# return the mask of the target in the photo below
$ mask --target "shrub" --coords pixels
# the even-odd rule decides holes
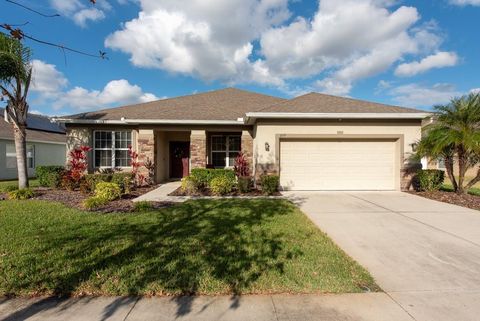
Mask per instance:
[[[92,196],[84,200],[83,203],[84,208],[88,210],[93,210],[107,204],[108,202],[108,200],[106,200],[100,197],[96,196]]]
[[[36,195],[35,194],[33,190],[28,188],[24,188],[26,189],[19,189],[11,191],[8,194],[9,198],[15,200],[24,200],[32,198]]]
[[[86,174],[83,181],[80,185],[80,190],[86,194],[95,192],[95,189],[98,183],[103,182],[111,182],[112,180],[113,175],[111,174]]]
[[[0,192],[6,192],[6,193],[18,190],[18,185],[14,184],[16,185],[7,185],[2,188],[1,188]]]
[[[226,176],[230,179],[235,179],[235,171],[228,169],[210,169],[200,168],[192,169],[190,176],[194,177],[198,183],[199,188],[211,187],[211,182],[214,178],[222,176]]]
[[[79,187],[82,180],[88,167],[87,160],[88,159],[87,154],[92,148],[88,146],[82,146],[74,149],[69,152],[68,169],[65,173],[62,178],[62,186],[69,190],[73,190]]]
[[[246,193],[250,192],[251,189],[253,184],[252,184],[253,182],[251,177],[247,177],[243,176],[244,177],[238,177],[238,190],[242,193]]]
[[[150,210],[154,208],[153,204],[151,202],[147,201],[140,201],[134,203],[134,211],[137,212],[145,212]]]
[[[440,189],[443,184],[445,176],[445,172],[441,170],[431,169],[425,170],[419,170],[416,175],[414,181],[414,186],[417,191],[436,191]]]
[[[246,177],[250,175],[250,169],[248,161],[245,155],[241,151],[235,159],[234,168],[235,175],[238,177]]]
[[[187,176],[183,178],[182,177],[181,186],[181,190],[185,193],[190,195],[195,193],[198,192],[199,188],[200,187],[198,182],[194,176]]]
[[[109,182],[100,182],[96,185],[95,190],[95,197],[98,197],[107,201],[112,201],[121,197],[122,194],[120,186],[118,184]]]
[[[210,189],[213,195],[225,195],[231,192],[235,186],[235,180],[228,176],[220,176],[213,178],[210,183]]]
[[[36,166],[36,176],[39,181],[40,186],[55,188],[61,187],[62,178],[65,173],[65,166]]]
[[[278,192],[279,182],[279,176],[277,175],[262,175],[261,178],[261,187],[263,192],[268,195],[271,195],[277,192]]]

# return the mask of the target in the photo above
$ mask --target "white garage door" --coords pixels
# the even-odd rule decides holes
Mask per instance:
[[[281,141],[280,146],[280,183],[283,189],[288,190],[395,190],[395,175],[399,175],[395,169],[395,141],[371,141],[345,140],[343,141]]]

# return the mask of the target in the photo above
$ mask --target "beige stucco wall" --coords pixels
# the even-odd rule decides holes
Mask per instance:
[[[412,144],[419,140],[421,136],[421,121],[389,122],[366,121],[358,122],[346,121],[316,122],[300,122],[260,121],[257,122],[254,133],[254,159],[257,171],[261,168],[267,168],[273,170],[278,169],[277,139],[277,135],[333,135],[339,138],[348,135],[357,135],[361,136],[376,135],[401,136],[403,140],[403,146],[399,146],[399,151],[403,149],[403,159],[399,158],[399,169],[404,167],[412,153]],[[269,144],[269,152],[265,148],[265,143]]]
[[[34,166],[55,165],[65,165],[66,148],[65,144],[44,143],[27,141],[27,145],[34,145]],[[0,180],[17,179],[17,168],[6,168],[6,144],[14,144],[14,141],[4,140],[0,140]],[[29,177],[35,177],[35,169],[28,169]]]

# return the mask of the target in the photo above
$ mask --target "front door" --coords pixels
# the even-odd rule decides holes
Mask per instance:
[[[170,178],[182,178],[189,175],[189,165],[190,143],[188,142],[170,142]]]

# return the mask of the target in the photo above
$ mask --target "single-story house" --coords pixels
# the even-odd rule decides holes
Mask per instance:
[[[424,111],[316,93],[310,93],[289,100],[232,88],[133,105],[90,112],[57,119],[66,124],[68,149],[81,145],[93,146],[90,157],[90,171],[111,167],[129,168],[128,146],[132,145],[140,155],[140,161],[153,160],[155,164],[155,180],[159,182],[186,176],[192,168],[206,167],[223,168],[233,166],[235,157],[242,151],[250,161],[253,175],[257,178],[263,174],[275,173],[280,175],[281,188],[288,190],[401,190],[409,187],[412,164],[409,159],[416,141],[420,139],[422,119],[430,115]]]
[[[29,177],[35,177],[35,170],[36,166],[47,165],[65,165],[66,157],[66,137],[64,127],[56,123],[52,122],[50,118],[44,116],[32,114],[28,114],[27,119],[27,165]],[[17,173],[16,152],[13,133],[12,124],[5,121],[0,118],[0,180],[8,180],[18,178]],[[0,115],[4,116],[4,109],[0,107]]]

